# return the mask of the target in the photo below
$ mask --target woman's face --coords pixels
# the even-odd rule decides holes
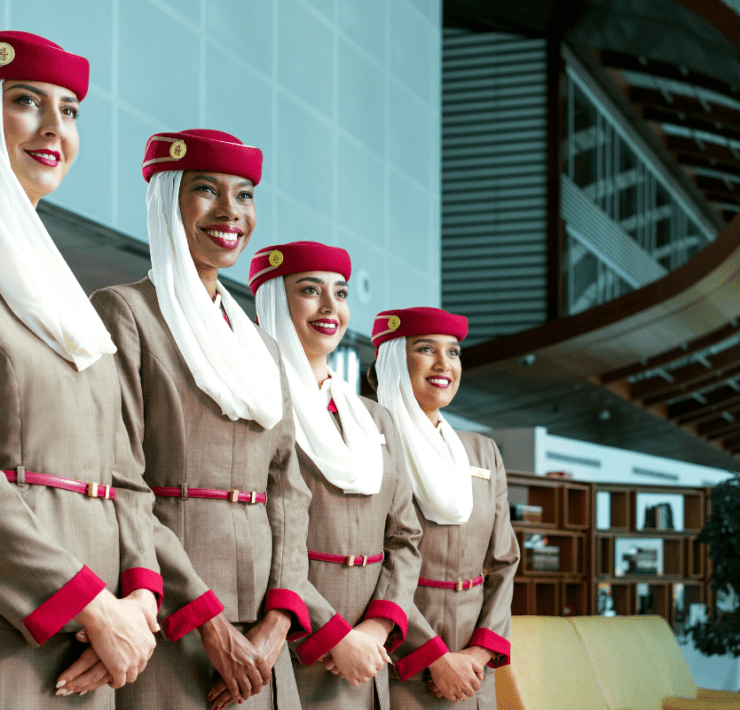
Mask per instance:
[[[12,169],[35,208],[40,199],[54,191],[60,185],[78,151],[79,141],[76,123],[79,103],[74,93],[68,89],[48,83],[22,80],[6,80],[3,85],[3,119],[5,140]]]
[[[253,195],[254,189],[251,181],[240,176],[214,172],[188,170],[183,173],[179,195],[179,203],[182,220],[187,238],[189,250],[199,274],[233,266],[249,241],[256,224],[256,212]]]
[[[347,301],[348,293],[348,285],[342,274],[332,272],[311,271],[285,276],[284,279],[290,315],[303,349],[310,363],[323,360],[338,346],[346,330],[349,321],[350,313]]]
[[[461,376],[460,346],[458,340],[453,336],[437,334],[410,336],[406,338],[406,350],[409,375],[415,397],[422,410],[428,415],[434,414],[451,402],[458,390]]]

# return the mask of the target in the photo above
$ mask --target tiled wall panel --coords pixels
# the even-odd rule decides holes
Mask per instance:
[[[369,335],[375,311],[398,305],[440,305],[440,229],[439,225],[441,0],[79,0],[0,0],[0,27],[39,33],[92,60],[91,88],[80,118],[81,147],[76,166],[49,201],[146,241],[145,186],[139,168],[146,139],[152,132],[199,126],[226,130],[265,152],[264,178],[256,193],[259,225],[243,259],[227,275],[246,284],[249,257],[256,248],[277,242],[306,239],[347,246],[353,258],[357,292],[351,296],[353,330]]]

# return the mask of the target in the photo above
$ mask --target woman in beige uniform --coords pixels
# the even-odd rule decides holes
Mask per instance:
[[[233,265],[251,237],[256,221],[254,190],[261,178],[262,152],[220,131],[196,129],[152,135],[146,147],[142,170],[148,185],[147,201],[152,270],[143,282],[98,290],[91,299],[119,347],[116,357],[123,390],[124,416],[133,452],[145,469],[145,478],[156,496],[155,513],[162,524],[154,532],[165,588],[163,631],[169,641],[160,643],[148,668],[136,684],[117,695],[120,708],[168,707],[182,709],[223,706],[228,696],[250,708],[300,709],[285,638],[310,632],[307,608],[302,599],[307,570],[305,542],[309,493],[299,473],[296,457],[292,409],[285,372],[274,341],[258,330],[218,280],[218,270]],[[227,694],[211,691],[219,676],[227,683]]]
[[[74,699],[74,707],[113,708],[113,688],[135,680],[154,649],[157,601],[162,589],[153,542],[152,498],[131,455],[121,415],[121,396],[110,336],[36,214],[35,205],[59,185],[78,151],[77,114],[88,88],[89,62],[41,37],[24,32],[0,31],[0,303],[0,587],[0,708],[59,708],[71,704],[64,696],[78,690],[95,691]],[[74,639],[83,624],[92,649]],[[79,684],[66,687],[74,676]]]
[[[301,472],[312,493],[308,539],[311,586],[306,598],[314,633],[294,648],[294,668],[304,710],[357,710],[389,707],[386,645],[390,650],[404,639],[408,612],[418,576],[418,525],[413,509],[408,478],[403,468],[401,442],[387,410],[360,396],[327,367],[327,356],[337,347],[350,321],[347,299],[351,265],[347,251],[312,242],[297,242],[265,248],[254,256],[250,270],[250,286],[255,294],[259,324],[278,341],[285,361],[295,409],[296,435]]]
[[[420,545],[423,560],[406,642],[394,652],[395,669],[399,679],[391,678],[391,699],[394,710],[436,709],[449,708],[453,702],[473,698],[472,706],[484,710],[496,708],[494,677],[484,671],[509,663],[510,610],[515,572],[519,557],[518,545],[510,523],[506,477],[499,450],[491,439],[477,434],[454,431],[439,413],[455,397],[461,378],[460,345],[468,330],[467,319],[435,308],[410,308],[379,313],[374,323],[373,342],[378,350],[376,366],[379,402],[390,409],[401,433],[414,494],[414,500],[423,535]]]

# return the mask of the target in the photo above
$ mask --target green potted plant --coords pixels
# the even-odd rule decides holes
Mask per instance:
[[[740,655],[740,611],[738,607],[740,588],[740,474],[714,486],[711,492],[712,513],[697,539],[709,545],[709,556],[712,563],[712,572],[710,578],[715,600],[706,621],[696,624],[690,629],[695,647],[706,655],[720,655],[731,654],[736,657]]]

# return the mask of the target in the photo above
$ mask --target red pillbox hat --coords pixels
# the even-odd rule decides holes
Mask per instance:
[[[159,133],[150,137],[146,145],[142,168],[143,177],[148,183],[154,173],[171,170],[200,170],[241,176],[251,181],[254,186],[261,182],[263,155],[261,150],[255,147],[244,145],[239,139],[225,132],[208,129],[190,129],[172,133]]]
[[[441,309],[429,307],[413,307],[413,308],[389,310],[379,313],[375,319],[371,338],[376,350],[384,342],[397,338],[418,335],[435,334],[450,335],[461,341],[465,338],[468,332],[468,320],[463,316],[453,314]]]
[[[328,246],[320,243],[308,241],[301,241],[267,247],[256,253],[252,259],[250,266],[249,285],[255,295],[260,285],[269,280],[291,274],[309,271],[324,271],[342,274],[347,282],[351,274],[351,262],[348,252],[341,248]]]
[[[20,80],[44,82],[63,87],[73,92],[79,101],[83,100],[87,94],[89,82],[89,63],[87,59],[65,51],[58,45],[38,35],[19,31],[0,31],[0,80]]]

